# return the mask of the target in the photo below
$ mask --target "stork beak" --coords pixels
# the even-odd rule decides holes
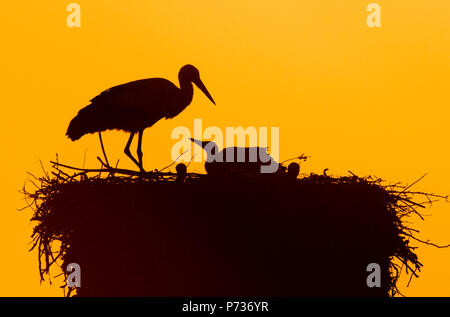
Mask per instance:
[[[202,146],[202,141],[196,139],[190,138],[189,138],[191,141],[200,146]]]
[[[203,148],[210,142],[207,141],[201,141],[196,139],[190,138],[191,141]]]
[[[194,82],[199,89],[203,92],[214,105],[216,105],[215,102],[210,94],[203,83],[199,77],[195,82],[194,80]]]

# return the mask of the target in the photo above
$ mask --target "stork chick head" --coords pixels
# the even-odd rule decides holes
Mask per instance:
[[[209,161],[213,160],[214,157],[219,151],[216,143],[212,141],[201,141],[196,139],[190,138],[191,141],[200,146],[206,151],[207,155],[207,161]]]

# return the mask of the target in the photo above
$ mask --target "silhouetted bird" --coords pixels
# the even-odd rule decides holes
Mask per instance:
[[[177,176],[176,180],[180,182],[182,182],[186,179],[187,173],[187,166],[185,164],[181,163],[179,163],[176,167]]]
[[[205,164],[205,169],[207,173],[212,175],[243,174],[275,173],[278,169],[279,165],[267,152],[267,149],[262,147],[228,147],[219,152],[217,144],[211,141],[202,141],[190,138],[191,141],[200,146],[207,152],[207,158]],[[263,172],[263,168],[265,168],[265,172]]]
[[[91,104],[80,110],[70,123],[66,134],[73,142],[85,134],[98,132],[101,141],[101,131],[112,129],[117,129],[130,132],[130,136],[124,150],[125,154],[144,172],[142,160],[143,154],[141,148],[143,132],[145,128],[150,127],[162,118],[169,119],[175,117],[191,103],[193,96],[193,83],[215,104],[213,99],[200,79],[199,72],[193,65],[184,65],[178,73],[180,88],[164,78],[154,78],[139,80],[113,87],[103,92],[91,100]],[[129,148],[136,132],[138,135],[137,160],[132,156]]]
[[[291,179],[297,179],[298,176],[300,171],[300,166],[298,163],[292,162],[294,163],[290,163],[287,169],[287,176]]]

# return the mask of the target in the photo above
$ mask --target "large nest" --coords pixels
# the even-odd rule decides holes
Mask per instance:
[[[82,267],[82,287],[75,292],[81,296],[319,296],[327,295],[358,296],[393,296],[398,293],[397,282],[402,271],[412,277],[417,275],[422,266],[410,241],[432,243],[415,238],[416,230],[405,225],[404,218],[410,216],[422,217],[418,211],[439,195],[410,191],[411,186],[388,185],[379,178],[357,176],[351,173],[344,177],[312,174],[307,177],[292,179],[284,172],[256,177],[233,175],[217,178],[206,175],[166,173],[156,171],[145,174],[111,168],[95,170],[77,169],[54,162],[52,173],[33,180],[37,190],[25,193],[34,211],[33,248],[37,248],[41,279],[48,275],[53,264],[65,271],[66,266],[74,261]],[[368,263],[377,263],[381,266],[382,285],[378,288],[367,288]],[[425,197],[425,203],[418,203],[414,197]],[[70,293],[74,290],[66,285],[62,285]]]

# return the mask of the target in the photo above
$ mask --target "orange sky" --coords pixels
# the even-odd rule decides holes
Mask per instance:
[[[97,137],[91,134],[73,143],[64,136],[70,119],[96,94],[114,85],[147,77],[164,77],[177,83],[177,72],[182,65],[190,63],[197,67],[205,84],[217,103],[216,108],[196,89],[192,105],[173,120],[160,122],[145,132],[143,147],[146,169],[160,168],[170,163],[170,150],[175,141],[170,138],[170,131],[177,126],[193,127],[194,118],[202,118],[204,126],[280,127],[280,158],[285,159],[304,153],[313,156],[302,167],[304,173],[321,173],[325,167],[334,175],[344,175],[349,170],[361,176],[372,174],[393,182],[411,183],[427,172],[427,177],[414,187],[419,190],[450,194],[450,150],[448,144],[450,49],[450,2],[446,0],[377,1],[381,7],[381,28],[371,29],[366,26],[366,6],[372,1],[199,1],[134,1],[80,0],[82,28],[68,28],[66,22],[68,1],[54,0],[45,2],[30,0],[4,3],[0,12],[2,112],[1,121],[3,182],[1,186],[3,209],[0,236],[2,259],[0,263],[0,296],[59,296],[63,294],[57,286],[39,285],[36,253],[28,253],[32,225],[28,222],[30,211],[20,213],[16,210],[25,204],[19,191],[27,177],[27,171],[40,175],[39,159],[46,164],[58,153],[62,162],[81,166],[86,152],[86,166],[97,167],[96,156],[100,154]],[[414,280],[408,289],[403,280],[399,288],[407,296],[450,296],[450,250],[423,246],[417,250],[424,266],[419,279]],[[438,203],[424,212],[432,215],[422,223],[414,222],[420,237],[441,244],[449,243],[450,204]],[[108,132],[103,136],[111,162],[120,159],[121,167],[133,167],[122,153],[128,135],[120,132]],[[191,168],[198,171],[202,165],[196,164]]]

